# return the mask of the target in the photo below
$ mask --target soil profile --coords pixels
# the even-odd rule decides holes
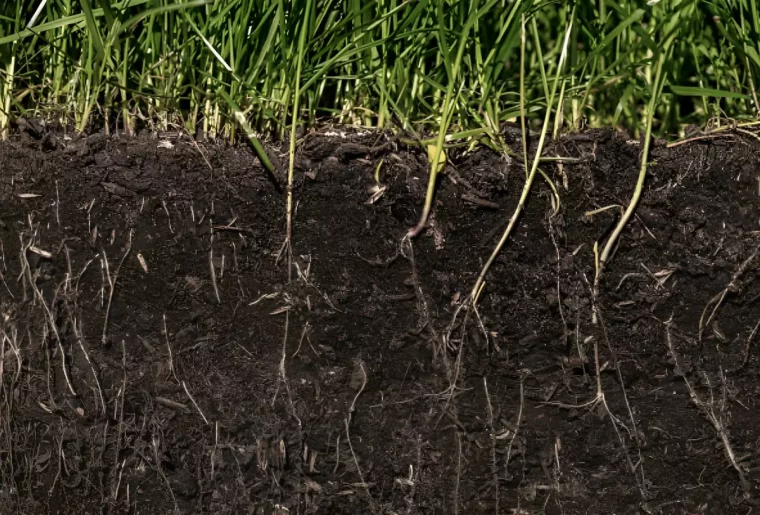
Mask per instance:
[[[546,180],[538,179],[516,230],[491,269],[475,310],[463,307],[480,270],[506,227],[526,179],[521,159],[488,150],[451,150],[427,231],[411,241],[403,237],[420,215],[427,179],[427,155],[384,134],[335,129],[307,135],[298,148],[290,281],[285,236],[285,175],[268,175],[248,148],[205,144],[171,134],[124,138],[18,134],[0,146],[0,504],[4,513],[494,514],[743,513],[756,509],[760,471],[760,359],[755,351],[760,315],[760,142],[744,134],[700,139],[678,146],[655,145],[642,200],[594,294],[595,243],[604,241],[630,199],[638,175],[640,144],[606,130],[567,136],[550,144],[541,167],[557,189],[559,204]],[[273,146],[269,151],[284,171],[288,154]],[[520,151],[519,135],[506,133],[507,142]]]

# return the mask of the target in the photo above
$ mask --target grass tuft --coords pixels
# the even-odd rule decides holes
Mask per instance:
[[[129,133],[140,119],[159,128],[179,122],[191,131],[233,138],[241,111],[254,131],[284,137],[294,118],[308,127],[326,118],[370,127],[385,127],[395,119],[408,129],[437,134],[483,128],[491,133],[503,122],[517,120],[524,109],[536,128],[544,120],[549,76],[555,75],[565,24],[574,8],[576,22],[568,45],[568,65],[560,77],[559,106],[553,114],[553,133],[583,126],[621,126],[637,137],[646,127],[644,115],[659,49],[668,40],[673,42],[662,72],[666,80],[653,115],[653,134],[673,134],[717,116],[749,121],[758,111],[755,79],[760,73],[760,16],[756,1],[696,0],[559,2],[540,0],[160,0],[56,0],[28,2],[9,0],[0,6],[0,131],[17,116],[47,117],[73,123],[82,131],[96,121]],[[520,74],[520,21],[524,15],[530,35],[525,43],[525,75]],[[294,79],[299,66],[302,70],[296,100]],[[231,109],[227,96],[243,110]],[[299,56],[299,42],[303,34],[303,54]]]

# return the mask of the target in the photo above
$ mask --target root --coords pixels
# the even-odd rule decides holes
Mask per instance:
[[[705,401],[700,397],[684,373],[680,358],[674,347],[671,331],[673,316],[665,322],[666,332],[666,345],[676,365],[676,374],[680,375],[684,381],[692,401],[712,425],[724,448],[725,454],[732,467],[736,470],[744,492],[745,498],[751,498],[752,487],[745,475],[744,471],[739,464],[728,435],[728,428],[725,421],[724,414],[727,405],[726,379],[721,367],[720,374],[722,383],[721,398],[718,404],[716,414],[716,402],[713,396],[713,388],[707,373],[702,373],[710,392],[710,401]]]
[[[417,444],[416,468],[413,468],[410,464],[410,473],[411,489],[407,501],[408,505],[407,510],[407,515],[411,515],[414,505],[414,499],[422,465],[422,444],[421,437],[418,433],[416,444]]]
[[[377,513],[377,509],[373,498],[369,489],[369,485],[365,481],[360,467],[353,448],[350,437],[349,422],[349,418],[344,418],[344,424],[347,442],[360,480],[360,485],[365,491],[367,495],[372,513]]]
[[[26,272],[28,282],[34,293],[35,299],[39,301],[45,311],[46,317],[46,323],[50,331],[53,335],[59,351],[61,355],[61,366],[63,374],[68,390],[73,397],[78,397],[71,380],[66,362],[66,355],[56,322],[55,317],[48,306],[41,292],[37,286],[31,275],[29,262],[26,257],[26,250],[22,250],[21,254],[22,260],[22,267]],[[22,239],[22,245],[24,249],[28,249],[32,244],[31,239],[28,244],[24,245]],[[55,290],[57,295],[58,289]]]
[[[454,515],[459,515],[460,493],[459,495],[461,475],[462,457],[462,449],[461,436],[458,430],[455,430],[457,446],[457,454],[456,477],[453,496],[453,501],[454,507],[453,511]]]
[[[123,431],[124,403],[125,394],[127,383],[126,354],[126,348],[123,338],[121,342],[122,352],[122,383],[117,399],[121,397],[119,402],[114,409],[118,411],[118,423],[116,444],[114,450],[114,468],[120,467],[120,472],[116,483],[112,489],[112,498],[114,502],[117,501],[123,469],[126,462],[126,457],[119,467],[119,460],[123,441]]]
[[[281,358],[278,369],[279,376],[276,390],[271,403],[272,407],[274,407],[281,383],[284,386],[287,397],[287,410],[296,422],[299,441],[299,445],[304,446],[303,428],[302,421],[298,416],[294,404],[286,371],[287,346],[289,330],[289,317],[290,311],[286,309],[285,316],[284,331],[281,354]],[[336,461],[336,469],[339,462]]]
[[[417,300],[417,307],[420,318],[418,324],[417,331],[422,331],[426,326],[431,331],[434,341],[438,342],[439,338],[437,333],[430,322],[429,308],[422,289],[415,261],[413,245],[409,234],[402,239],[400,250],[401,255],[410,262],[412,270],[412,283],[413,283]],[[434,347],[434,360],[437,356],[437,349]],[[404,246],[408,247],[405,252]]]
[[[206,424],[209,425],[209,422],[205,415],[201,409],[192,396],[187,386],[185,381],[182,381],[181,384],[185,392],[189,399],[200,415]]]
[[[494,501],[494,514],[499,515],[500,511],[500,490],[498,472],[498,465],[496,443],[496,437],[494,425],[494,419],[492,405],[488,389],[487,381],[486,377],[483,377],[484,390],[487,402],[488,414],[488,423],[491,445],[491,458],[492,478],[494,485],[495,498]]]
[[[96,385],[102,409],[102,414],[106,416],[106,404],[103,393],[97,373],[89,354],[85,346],[85,342],[80,325],[80,321],[77,317],[77,304],[79,280],[75,283],[75,291],[70,290],[72,270],[69,249],[65,247],[65,253],[67,262],[68,270],[67,278],[64,284],[68,286],[68,290],[66,293],[66,298],[73,297],[73,308],[67,299],[66,305],[71,324],[72,330],[79,346],[89,366]],[[93,260],[89,260],[84,266],[78,277],[81,278]]]
[[[629,402],[618,360],[617,355],[610,342],[602,312],[597,300],[594,290],[585,275],[581,275],[591,296],[593,315],[601,327],[607,349],[610,354],[617,377],[632,429],[630,430],[613,415],[606,402],[601,385],[599,356],[597,342],[594,343],[595,353],[595,362],[598,391],[604,406],[612,421],[613,427],[624,451],[629,469],[635,478],[642,498],[645,502],[649,496],[646,489],[642,463],[643,459],[641,455],[641,445],[634,415]],[[638,459],[636,463],[632,461],[623,437],[618,428],[618,424],[623,427],[636,444]]]
[[[81,329],[76,326],[80,321],[76,319],[72,319],[72,328],[78,344],[89,366],[95,382],[102,409],[102,414],[106,416],[106,404],[100,382],[96,370],[85,346],[84,340],[81,334]]]
[[[350,424],[352,416],[355,410],[356,404],[359,397],[363,392],[366,386],[367,382],[367,375],[363,364],[361,360],[357,363],[362,374],[362,383],[358,391],[355,396],[349,409],[348,418],[348,423]]]
[[[506,466],[508,469],[511,457],[511,453],[514,441],[519,431],[522,420],[522,417],[524,409],[524,377],[521,377],[520,384],[520,406],[516,423],[510,439],[509,443],[507,447]]]
[[[157,471],[163,480],[169,492],[173,502],[174,506],[174,513],[179,513],[179,509],[177,501],[174,493],[170,483],[163,470],[161,466],[161,462],[162,462],[158,453],[159,441],[158,437],[154,435],[152,441],[152,447],[154,455],[155,463],[155,467]]]
[[[132,244],[132,236],[133,232],[131,229],[128,234],[127,246],[125,252],[118,265],[112,279],[110,274],[107,256],[104,249],[101,251],[102,257],[102,262],[109,285],[109,292],[105,315],[104,318],[104,323],[101,341],[102,345],[105,346],[107,342],[107,334],[111,308],[119,273],[125,261],[131,250]]]
[[[209,255],[208,259],[210,274],[211,282],[215,295],[218,304],[221,304],[221,300],[218,286],[214,261],[213,250],[213,232],[211,238],[211,243],[209,247]]]
[[[612,257],[612,253],[617,247],[621,233],[633,215],[641,198],[649,164],[649,153],[654,115],[658,95],[652,94],[646,113],[644,143],[641,154],[639,174],[635,188],[630,201],[619,221],[599,254],[594,281],[594,293],[598,295],[601,278],[607,264]],[[657,91],[661,87],[663,76],[662,72],[666,56],[663,52],[657,60],[653,82],[653,91]]]
[[[760,244],[758,244],[749,257],[744,260],[741,264],[734,272],[729,283],[723,291],[709,300],[701,315],[699,325],[699,341],[701,347],[703,344],[703,335],[705,327],[709,326],[713,320],[728,293],[737,291],[739,287],[739,281],[757,255],[760,250]],[[705,316],[711,305],[714,305],[709,316],[705,321]]]
[[[163,322],[163,326],[166,343],[167,349],[168,350],[169,370],[171,374],[174,378],[177,383],[181,383],[177,377],[175,370],[173,359],[173,355],[171,347],[169,340],[169,335],[166,320],[166,316],[164,313],[162,317]]]
[[[737,369],[740,370],[744,369],[748,363],[751,355],[751,345],[755,335],[760,327],[760,321],[759,319],[753,328],[745,343],[744,356],[742,363]]]
[[[566,319],[564,313],[562,299],[560,274],[561,270],[561,254],[555,236],[554,227],[552,221],[552,216],[548,217],[549,235],[555,249],[557,262],[556,273],[557,277],[556,286],[558,308],[563,327],[563,339],[566,343],[568,336],[568,328]],[[579,353],[579,358],[583,361],[582,357]]]
[[[633,474],[642,499],[646,501],[649,495],[646,489],[641,464],[642,460],[638,438],[635,427],[635,420],[625,392],[616,357],[607,337],[606,330],[604,331],[607,346],[612,356],[614,365],[618,373],[618,381],[620,381],[623,394],[633,429],[629,429],[626,425],[613,414],[606,400],[606,395],[603,389],[601,379],[601,365],[599,357],[599,342],[594,338],[594,359],[597,388],[596,396],[588,402],[578,405],[573,405],[557,402],[549,402],[545,404],[568,409],[580,409],[585,408],[589,411],[601,405],[609,418],[616,436],[625,455],[629,470]],[[582,274],[583,279],[591,294],[592,309],[596,319],[601,322],[602,327],[604,328],[603,320],[597,303],[594,289],[586,277]],[[635,464],[632,460],[624,437],[620,430],[621,426],[634,441],[638,450],[639,458]]]

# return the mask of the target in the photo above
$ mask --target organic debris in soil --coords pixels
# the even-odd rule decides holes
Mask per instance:
[[[476,311],[462,308],[470,289],[516,204],[525,176],[520,162],[487,150],[451,152],[427,232],[411,242],[403,237],[419,218],[427,180],[426,154],[375,134],[311,135],[299,149],[291,282],[286,281],[283,177],[269,177],[248,150],[157,138],[117,139],[97,135],[68,142],[56,133],[37,141],[21,135],[0,146],[0,324],[1,352],[0,502],[11,511],[28,513],[159,513],[251,512],[256,513],[736,513],[754,505],[757,499],[760,383],[753,345],[758,329],[759,144],[753,139],[701,140],[673,148],[655,147],[643,199],[606,270],[601,295],[593,298],[594,245],[609,233],[634,189],[640,146],[603,131],[563,138],[550,146],[547,155],[565,158],[542,165],[559,189],[561,205],[555,215],[547,184],[537,184],[516,232],[490,271]]]

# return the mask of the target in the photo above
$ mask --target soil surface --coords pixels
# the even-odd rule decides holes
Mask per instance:
[[[760,359],[754,350],[760,316],[760,142],[750,137],[707,138],[671,148],[656,143],[642,199],[594,293],[595,243],[602,247],[635,189],[641,146],[607,131],[565,137],[547,147],[542,168],[559,192],[559,206],[546,179],[538,178],[515,231],[489,272],[475,311],[467,296],[517,204],[525,179],[521,157],[509,158],[488,149],[451,151],[428,229],[413,241],[403,237],[420,216],[427,178],[427,155],[382,134],[334,131],[307,135],[298,150],[290,271],[285,240],[285,174],[268,175],[247,147],[227,148],[166,135],[130,139],[19,134],[0,146],[0,503],[3,513],[495,514],[747,513],[758,508],[760,472]],[[283,171],[288,157],[280,147],[269,149]],[[507,132],[507,142],[521,150],[520,139]]]

